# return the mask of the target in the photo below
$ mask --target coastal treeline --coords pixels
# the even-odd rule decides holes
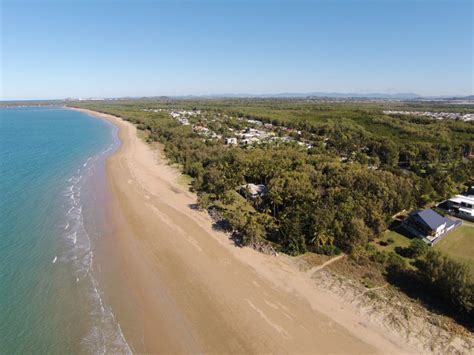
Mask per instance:
[[[375,267],[385,271],[386,277],[391,283],[397,286],[408,294],[430,306],[435,308],[454,317],[470,328],[474,327],[473,321],[474,309],[474,286],[473,277],[468,266],[451,258],[437,250],[430,247],[419,238],[411,239],[410,245],[395,253],[389,253],[378,250],[372,245],[368,245],[366,254],[359,257],[359,263],[372,262]],[[407,259],[399,257],[402,255],[412,261],[409,265]]]
[[[430,288],[445,302],[471,316],[474,315],[474,285],[467,265],[456,262],[438,251],[433,250],[429,250],[424,258],[417,259],[418,270],[425,285]]]
[[[294,256],[309,251],[331,255],[342,252],[377,262],[393,272],[411,270],[397,253],[385,253],[373,250],[369,243],[383,234],[397,213],[419,207],[450,196],[462,190],[465,184],[474,181],[474,163],[471,157],[474,133],[474,124],[457,120],[436,120],[420,117],[384,115],[382,106],[372,104],[318,103],[302,101],[262,100],[211,101],[163,101],[149,102],[86,103],[76,105],[120,116],[147,132],[147,140],[162,142],[167,157],[182,167],[183,172],[192,178],[191,186],[198,194],[200,207],[210,210],[233,233],[236,240],[243,245],[267,243],[277,250]],[[419,273],[453,300],[453,308],[472,314],[472,306],[466,306],[466,290],[473,290],[470,276],[455,277],[461,271],[455,267],[447,268],[449,276],[434,274],[437,255],[422,253]],[[287,141],[276,140],[247,145],[225,144],[224,137],[232,137],[235,131],[256,122],[269,125],[276,136],[287,135]],[[200,113],[192,116],[195,124],[183,124],[168,114],[172,107]],[[250,196],[245,191],[247,184],[264,185],[264,192]],[[215,137],[204,136],[195,129],[198,125],[214,132]],[[449,277],[459,283],[446,283]]]

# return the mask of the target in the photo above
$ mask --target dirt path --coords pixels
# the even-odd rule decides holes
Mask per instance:
[[[361,297],[366,294],[370,292],[371,292],[381,289],[386,288],[388,285],[388,283],[386,283],[380,286],[371,288],[366,290],[357,296],[357,297]]]
[[[314,267],[307,271],[308,274],[313,274],[313,273],[323,269],[324,268],[333,263],[345,257],[346,255],[344,254],[342,254],[328,260],[322,264]]]

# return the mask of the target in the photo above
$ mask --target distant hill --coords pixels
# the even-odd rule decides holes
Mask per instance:
[[[365,98],[388,99],[404,99],[408,100],[420,98],[422,96],[412,93],[397,93],[393,94],[373,93],[362,94],[354,93],[330,93],[316,92],[318,93],[313,93],[305,96],[329,97],[334,98]]]
[[[397,93],[393,94],[373,93],[362,94],[358,93],[348,93],[326,92],[320,92],[298,93],[286,92],[288,93],[264,94],[251,94],[239,93],[200,95],[192,95],[178,96],[181,98],[296,98],[315,97],[338,98],[350,98],[395,99],[409,100],[422,98],[422,96],[412,93]]]
[[[464,96],[423,96],[413,93],[396,93],[392,94],[380,93],[349,93],[327,92],[310,92],[306,93],[290,92],[284,92],[286,93],[264,94],[230,93],[222,94],[185,95],[155,96],[130,96],[115,98],[105,98],[105,100],[127,99],[132,100],[163,100],[178,99],[197,100],[201,99],[250,98],[286,98],[290,99],[307,98],[349,99],[360,100],[368,99],[389,100],[440,101],[474,101],[474,95]],[[75,100],[85,100],[87,99],[66,99],[66,101]],[[96,99],[88,98],[87,100],[100,100]]]

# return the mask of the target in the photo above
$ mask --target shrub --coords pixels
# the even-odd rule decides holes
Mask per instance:
[[[399,247],[395,248],[396,253],[404,257],[409,258],[417,258],[421,257],[425,255],[429,249],[429,247],[423,240],[419,238],[416,238],[411,241],[410,246],[406,247],[407,248]]]
[[[436,250],[429,250],[425,258],[418,261],[418,266],[419,272],[424,280],[429,284],[434,286],[438,291],[441,298],[446,302],[452,305],[458,311],[472,316],[474,312],[474,284],[472,281],[469,269],[466,265],[453,260]]]
[[[387,268],[390,270],[395,271],[399,271],[404,269],[408,266],[406,260],[399,255],[393,252],[389,252],[387,258]]]
[[[411,255],[411,257],[417,258],[418,257],[424,256],[428,251],[429,247],[422,239],[416,238],[411,241],[409,248],[408,246],[408,248]]]
[[[325,245],[315,248],[315,252],[321,254],[331,256],[333,256],[341,254],[341,250],[335,246],[333,245]]]
[[[200,209],[206,209],[210,206],[212,201],[210,195],[206,193],[203,193],[198,195],[197,204]]]
[[[385,252],[376,251],[370,255],[370,259],[373,261],[383,265],[386,264],[386,263],[388,259],[388,254]]]

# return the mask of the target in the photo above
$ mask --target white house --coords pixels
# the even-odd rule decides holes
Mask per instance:
[[[468,220],[474,221],[474,195],[457,195],[446,201],[450,212],[451,212],[458,217]]]
[[[253,199],[257,198],[259,196],[264,196],[267,192],[268,191],[266,186],[262,184],[258,184],[258,185],[251,183],[243,185],[240,186],[240,191],[242,195],[246,197],[250,197]]]
[[[233,137],[229,138],[225,138],[225,144],[230,145],[236,145],[237,143],[237,138]]]

